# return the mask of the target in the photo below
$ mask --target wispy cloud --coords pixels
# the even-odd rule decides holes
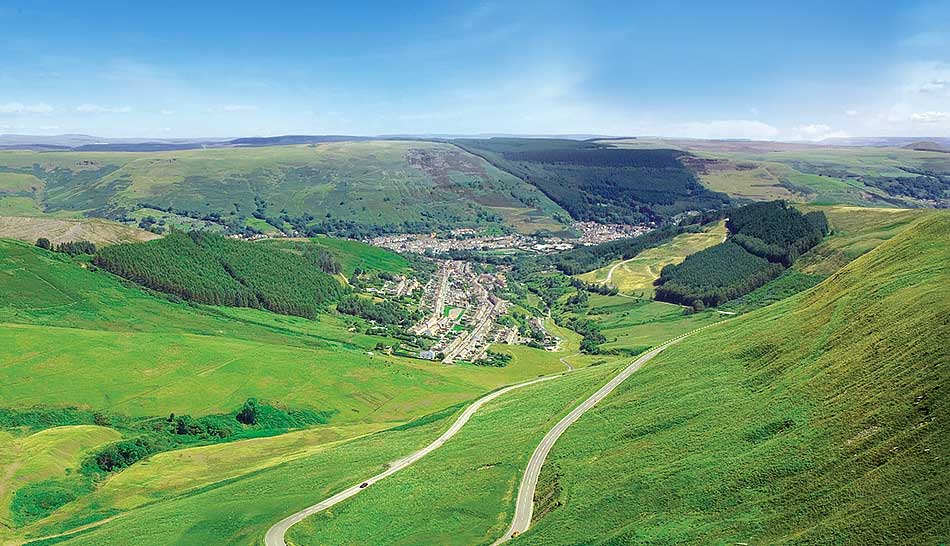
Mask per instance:
[[[814,123],[810,124],[805,124],[797,126],[798,136],[793,140],[807,140],[818,141],[829,138],[840,138],[850,136],[845,131],[835,130],[827,124],[819,123]]]
[[[925,123],[936,123],[946,121],[950,121],[950,113],[939,111],[928,111],[924,112],[914,113],[910,116],[911,121]]]
[[[0,113],[7,114],[47,114],[53,112],[54,109],[50,105],[43,102],[29,104],[25,104],[21,102],[7,102],[9,103],[0,104]]]
[[[128,113],[132,112],[132,108],[128,106],[114,107],[107,107],[95,104],[85,103],[76,107],[76,111],[80,113],[96,114],[105,113]]]
[[[160,114],[166,116],[174,115],[176,112],[175,110],[167,109],[162,109],[161,111],[160,109]]]

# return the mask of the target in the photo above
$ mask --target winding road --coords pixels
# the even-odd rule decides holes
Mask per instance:
[[[357,494],[367,487],[411,465],[429,453],[437,449],[461,430],[471,417],[485,404],[513,390],[562,376],[558,375],[544,377],[506,387],[482,397],[471,404],[445,432],[429,445],[406,457],[390,463],[386,470],[322,501],[295,513],[281,520],[268,529],[264,540],[265,546],[286,546],[284,538],[288,529],[309,516],[327,509]]]
[[[562,419],[547,433],[530,458],[519,489],[514,520],[505,535],[496,541],[495,545],[505,542],[525,531],[530,524],[533,511],[533,498],[540,472],[547,455],[559,437],[588,410],[608,395],[625,380],[652,358],[676,342],[713,324],[678,336],[652,349],[638,358]],[[472,403],[446,431],[433,442],[411,455],[390,463],[386,470],[322,501],[297,512],[281,520],[268,529],[264,539],[265,546],[286,546],[285,536],[290,527],[310,516],[327,509],[356,495],[366,488],[411,465],[441,446],[458,433],[476,412],[485,404],[513,390],[563,376],[563,375],[547,376],[506,387],[482,397]]]
[[[671,345],[692,334],[714,325],[712,324],[680,335],[654,348],[641,356],[563,418],[546,434],[530,458],[519,489],[514,518],[510,527],[503,537],[496,541],[493,546],[504,543],[528,529],[533,515],[533,500],[539,476],[545,459],[555,443],[562,434],[587,411],[608,395],[618,386],[647,362]]]

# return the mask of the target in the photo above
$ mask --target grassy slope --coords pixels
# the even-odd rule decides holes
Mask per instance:
[[[640,293],[651,298],[654,290],[653,282],[659,278],[661,269],[667,265],[680,263],[689,255],[722,242],[726,236],[725,222],[722,221],[700,233],[685,233],[677,236],[667,243],[645,250],[629,260],[621,260],[599,269],[580,275],[579,278],[587,282],[601,284],[608,284],[608,275],[610,279],[609,284],[615,286],[624,294]]]
[[[581,371],[553,381],[536,385],[508,394],[479,411],[459,434],[443,447],[404,471],[374,486],[351,501],[308,519],[290,531],[289,538],[296,545],[334,544],[403,544],[456,544],[460,545],[487,544],[503,533],[513,513],[513,505],[524,468],[531,453],[545,433],[566,413],[607,380],[607,376],[615,371],[615,366],[603,366]]]
[[[424,446],[449,425],[452,411],[439,420],[404,430],[395,430],[374,434],[319,451],[311,455],[250,473],[142,507],[92,530],[84,532],[61,543],[68,545],[98,545],[134,544],[141,546],[197,546],[226,545],[259,546],[268,527],[286,515],[310,505],[366,477],[382,471],[385,464]],[[32,528],[31,536],[43,536],[65,530],[85,522],[80,516],[70,522]]]
[[[911,223],[925,216],[931,215],[935,211],[928,209],[877,209],[842,206],[811,206],[799,205],[804,212],[815,210],[823,211],[829,221],[833,233],[820,244],[796,261],[794,269],[807,273],[822,275],[830,275],[854,259],[871,250],[900,232]]]
[[[744,171],[715,172],[700,178],[711,188],[738,196],[762,200],[773,199],[776,194],[790,189],[789,200],[829,204],[833,203],[872,206],[890,206],[889,201],[901,201],[877,188],[866,185],[855,177],[899,176],[913,176],[899,167],[929,170],[946,171],[948,159],[938,152],[923,152],[892,148],[832,148],[828,147],[766,152],[721,152],[703,153],[699,155],[734,161],[740,164],[755,166],[756,170]]]
[[[276,245],[283,247],[294,247],[301,244],[312,244],[323,248],[335,256],[340,263],[345,275],[349,277],[357,267],[370,271],[385,271],[393,273],[406,273],[410,268],[410,264],[407,259],[391,251],[355,240],[329,237],[317,237],[309,239],[271,239],[261,240],[258,244]]]
[[[7,432],[0,431],[0,525],[10,524],[10,501],[17,490],[29,484],[51,479],[63,478],[78,469],[84,455],[98,446],[117,440],[121,434],[109,428],[90,425],[57,427],[43,430],[27,436],[19,437]]]
[[[157,239],[159,235],[140,229],[100,219],[62,219],[43,216],[35,217],[6,215],[0,214],[0,238],[11,238],[34,243],[39,237],[45,237],[55,244],[67,241],[84,240],[92,241],[98,245],[104,245],[128,242],[136,242]]]
[[[56,254],[45,252],[24,243],[0,242],[0,383],[4,384],[5,405],[52,404],[80,404],[137,415],[163,415],[170,412],[200,414],[233,410],[249,396],[279,400],[289,405],[340,410],[337,421],[398,419],[449,405],[505,383],[562,369],[562,365],[555,362],[515,362],[503,369],[443,366],[434,363],[365,354],[380,339],[351,332],[341,318],[329,315],[313,321],[246,309],[226,309],[174,304],[125,285],[106,273],[86,270]]]
[[[928,544],[950,537],[950,463],[946,384],[948,335],[950,216],[943,214],[922,221],[841,270],[817,287],[683,341],[653,361],[571,428],[555,447],[541,479],[546,488],[558,483],[564,504],[539,521],[516,544],[726,543],[775,544]]]
[[[342,426],[321,426],[275,436],[178,450],[157,454],[108,479],[95,492],[67,505],[47,518],[22,530],[22,534],[71,528],[76,522],[95,519],[129,511],[150,504],[191,494],[248,475],[311,456],[358,437],[378,431],[386,426],[376,423]]]
[[[74,174],[45,181],[46,191],[43,203],[48,211],[133,209],[141,202],[201,212],[218,212],[227,217],[251,217],[257,195],[267,200],[268,214],[277,217],[284,208],[293,216],[312,214],[320,221],[328,216],[370,225],[394,224],[431,218],[459,225],[471,224],[478,210],[489,211],[491,207],[507,207],[515,217],[531,211],[539,226],[521,225],[525,232],[552,225],[553,214],[567,214],[534,187],[451,145],[427,142],[370,141],[331,143],[314,146],[286,146],[182,151],[155,153],[71,152],[43,153],[18,151],[0,152],[0,167],[32,174],[34,164],[45,174],[59,168]],[[420,150],[419,160],[410,163],[408,157]],[[78,183],[77,172],[90,178]]]

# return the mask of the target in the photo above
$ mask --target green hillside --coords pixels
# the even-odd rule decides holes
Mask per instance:
[[[330,313],[311,320],[250,309],[197,306],[171,302],[148,294],[104,272],[21,242],[0,241],[0,384],[4,385],[3,407],[73,404],[140,417],[174,413],[197,415],[231,412],[250,397],[280,401],[292,408],[339,411],[333,421],[357,421],[371,415],[373,420],[399,419],[449,405],[505,383],[564,368],[555,358],[518,361],[503,369],[449,367],[369,353],[382,338],[355,332],[344,318]]]
[[[555,216],[567,218],[567,214],[533,186],[452,145],[417,141],[360,141],[314,145],[211,149],[167,152],[50,152],[0,151],[0,196],[30,200],[45,213],[80,212],[92,216],[127,219],[136,225],[144,216],[136,211],[144,209],[157,220],[170,213],[165,222],[177,225],[190,218],[238,230],[265,222],[287,229],[328,230],[353,234],[394,230],[428,231],[456,227],[513,225],[526,232],[562,229]]]
[[[549,505],[531,529],[513,544],[677,544],[938,544],[950,537],[950,458],[946,384],[950,377],[946,368],[950,309],[950,215],[940,214],[922,220],[842,269],[817,287],[688,338],[650,363],[574,425],[554,448],[542,472],[541,486],[563,505]]]

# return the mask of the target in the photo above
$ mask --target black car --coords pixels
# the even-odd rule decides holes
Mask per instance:
[[[364,483],[360,484],[359,488],[365,488],[370,484],[367,482],[362,482]]]

